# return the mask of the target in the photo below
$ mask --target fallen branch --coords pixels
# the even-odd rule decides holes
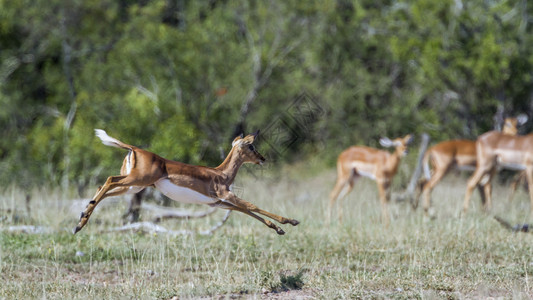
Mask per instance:
[[[0,209],[0,213],[12,214],[16,213],[20,213],[22,211],[16,208],[12,209],[10,208],[6,208],[4,209]]]
[[[199,211],[183,210],[173,209],[169,207],[163,206],[153,205],[155,204],[141,203],[141,209],[148,211],[154,214],[153,222],[159,222],[166,219],[181,219],[202,218],[212,214],[218,210],[215,208],[210,208],[205,211]],[[77,214],[83,210],[87,205],[91,199],[76,199],[69,201],[70,205],[70,211]],[[102,206],[113,206],[117,205],[123,201],[119,198],[112,198],[102,202]]]
[[[221,227],[222,227],[229,217],[231,212],[233,211],[229,210],[226,213],[226,214],[222,220],[218,223],[213,226],[208,230],[199,232],[200,235],[210,235],[215,231]]]
[[[421,137],[421,141],[416,165],[407,188],[402,194],[397,197],[396,201],[402,201],[409,200],[413,208],[416,208],[417,202],[419,200],[414,198],[415,190],[417,186],[417,183],[421,175],[422,171],[422,162],[424,155],[427,150],[430,141],[429,134],[423,133]]]
[[[169,230],[159,225],[149,222],[137,222],[108,230],[109,232],[114,231],[129,231],[127,230],[139,231],[149,233],[158,233],[174,235],[190,235],[195,233],[195,231],[187,230]],[[48,227],[29,225],[19,225],[15,226],[0,227],[0,232],[10,232],[32,234],[38,234],[53,233],[58,231]],[[229,217],[231,212],[229,209],[222,220],[207,230],[198,231],[198,234],[203,235],[210,235],[223,226]],[[217,208],[213,208],[213,211],[210,210],[201,212],[182,212],[182,218],[194,217],[198,218],[203,217],[214,212]],[[190,214],[187,217],[186,214]],[[177,214],[181,212],[176,212]]]
[[[14,232],[32,234],[37,234],[50,233],[54,231],[51,228],[39,226],[27,225],[19,225],[17,226],[9,226],[4,228],[0,228],[0,232],[6,231],[9,232]]]
[[[130,230],[138,232],[139,231],[150,234],[161,233],[173,235],[188,235],[193,234],[193,231],[187,230],[181,230],[177,231],[169,230],[159,225],[155,224],[151,222],[137,222],[135,223],[127,224],[123,226],[117,227],[105,231],[108,232],[119,232],[130,231]]]
[[[151,234],[159,233],[163,234],[167,234],[175,236],[180,235],[190,235],[195,233],[195,231],[187,230],[169,230],[164,227],[151,222],[137,222],[118,227],[113,228],[106,231],[111,232],[120,232],[132,230],[135,231],[139,231]],[[221,227],[222,227],[229,217],[231,212],[229,209],[226,214],[222,220],[207,230],[202,231],[198,231],[198,234],[203,235],[211,235],[215,231]]]
[[[501,225],[507,229],[512,231],[513,232],[533,232],[533,230],[531,230],[529,224],[517,224],[514,226],[513,226],[508,222],[497,216],[494,216],[494,217]]]

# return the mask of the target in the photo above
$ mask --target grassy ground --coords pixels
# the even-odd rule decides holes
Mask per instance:
[[[460,217],[465,178],[452,175],[433,192],[434,218],[425,218],[420,210],[413,212],[407,203],[391,203],[392,224],[387,230],[380,224],[380,212],[375,184],[365,179],[358,181],[355,190],[343,201],[344,223],[333,222],[329,227],[324,223],[328,195],[335,179],[334,171],[330,170],[319,176],[299,179],[295,176],[269,177],[263,174],[238,179],[236,186],[244,198],[269,211],[300,220],[300,226],[282,225],[287,235],[281,236],[250,217],[235,212],[223,227],[210,236],[193,235],[175,236],[154,234],[106,232],[111,228],[122,225],[121,214],[126,210],[127,200],[100,207],[93,215],[87,227],[75,236],[71,234],[80,214],[69,206],[68,197],[45,189],[33,192],[32,209],[29,216],[24,207],[24,192],[8,189],[0,197],[0,228],[5,229],[13,225],[41,225],[46,232],[38,234],[2,231],[0,238],[0,299],[46,298],[51,299],[87,299],[134,298],[146,299],[195,298],[421,298],[476,298],[499,297],[524,299],[533,297],[533,234],[508,232],[491,217],[481,212],[478,195],[474,197],[469,215]],[[508,188],[496,186],[493,213],[505,218],[514,223],[533,223],[526,194],[521,190],[511,204],[507,202]],[[168,220],[160,224],[170,229],[205,230],[223,218],[224,210],[204,219],[185,221]]]

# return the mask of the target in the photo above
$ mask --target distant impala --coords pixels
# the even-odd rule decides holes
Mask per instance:
[[[421,182],[423,198],[423,207],[426,215],[429,209],[430,205],[431,192],[434,188],[450,170],[455,169],[463,171],[474,171],[476,168],[476,142],[469,140],[452,140],[439,143],[428,149],[423,158],[423,166],[425,177]],[[503,126],[502,133],[508,135],[517,135],[517,128],[525,123],[528,118],[526,115],[520,115],[515,118],[506,118]],[[419,192],[414,203],[416,208],[420,194]],[[482,197],[485,195],[481,186],[478,186]],[[430,171],[430,163],[434,171],[432,175]],[[485,189],[491,189],[491,185],[485,185]],[[517,189],[514,184],[512,190]]]
[[[388,138],[384,138],[380,139],[380,144],[385,147],[395,147],[395,153],[390,153],[383,150],[362,146],[353,146],[347,149],[340,154],[337,161],[337,181],[330,195],[330,200],[328,210],[328,223],[331,217],[331,209],[338,198],[339,202],[353,189],[356,179],[361,176],[367,177],[376,181],[380,198],[382,214],[382,219],[386,226],[389,224],[389,217],[387,205],[390,199],[390,187],[392,179],[396,173],[401,158],[406,154],[408,145],[412,140],[412,136],[408,135],[402,138],[398,138],[392,141]],[[342,207],[337,209],[339,220],[342,220]]]
[[[490,131],[480,136],[476,142],[477,160],[477,166],[475,172],[468,181],[463,205],[463,209],[466,213],[469,207],[469,203],[474,187],[479,184],[490,184],[491,181],[498,168],[502,168],[514,170],[524,170],[526,174],[529,189],[531,209],[533,212],[533,134],[522,136],[515,136],[509,135],[496,131]],[[491,209],[491,189],[485,189],[481,199],[484,200],[484,206],[485,210]]]
[[[106,197],[129,193],[135,193],[149,186],[153,186],[170,198],[179,202],[203,204],[241,212],[253,217],[276,231],[280,235],[285,234],[283,230],[270,221],[262,218],[254,213],[269,217],[283,224],[289,223],[294,226],[300,224],[297,220],[285,218],[260,209],[251,203],[237,197],[230,189],[239,169],[243,163],[263,164],[265,160],[263,156],[257,152],[253,144],[258,132],[252,135],[236,137],[232,143],[232,149],[222,164],[215,168],[191,165],[166,159],[153,153],[122,142],[107,135],[105,131],[96,129],[96,134],[105,145],[125,149],[129,151],[124,160],[119,176],[112,176],[108,178],[103,186],[98,189],[95,195],[81,215],[79,223],[75,229],[74,234],[82,229],[88,221],[95,207]]]

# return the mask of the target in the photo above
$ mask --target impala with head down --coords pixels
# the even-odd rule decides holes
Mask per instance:
[[[427,214],[429,210],[431,201],[431,193],[434,188],[450,170],[455,169],[462,171],[474,171],[476,168],[476,142],[471,140],[462,140],[455,140],[445,141],[437,144],[428,149],[423,158],[422,162],[424,173],[424,178],[420,181],[421,191],[423,198],[423,204],[424,212]],[[516,117],[509,117],[504,120],[502,129],[502,133],[508,135],[517,135],[518,127],[526,123],[528,119],[527,115],[522,114]],[[487,189],[490,194],[491,184],[482,185],[477,186],[483,198],[485,194],[483,189]],[[420,191],[416,196],[414,203],[414,208],[417,207],[420,195]],[[512,193],[516,189],[516,185],[512,185]],[[433,174],[431,174],[430,167],[430,163],[433,170]]]
[[[76,233],[84,227],[95,208],[104,198],[127,193],[135,193],[149,186],[153,186],[159,190],[168,197],[178,202],[204,204],[225,209],[238,211],[253,217],[276,231],[280,235],[285,234],[282,229],[270,221],[264,219],[256,214],[267,216],[282,224],[290,224],[294,226],[300,224],[297,220],[285,218],[260,209],[251,203],[237,197],[230,189],[239,169],[243,163],[253,163],[261,165],[266,159],[256,150],[253,144],[259,132],[246,136],[236,137],[232,143],[232,149],[222,164],[215,168],[191,165],[166,159],[153,153],[122,142],[107,135],[105,131],[96,129],[96,135],[100,138],[104,145],[121,148],[129,151],[124,160],[119,176],[112,176],[107,179],[104,185],[99,188],[95,195],[81,215],[79,223],[73,232]]]
[[[382,214],[382,219],[386,226],[389,224],[389,215],[387,206],[390,199],[390,186],[393,178],[397,171],[400,160],[407,152],[407,146],[412,142],[412,135],[408,135],[404,137],[392,140],[385,138],[380,139],[380,144],[385,147],[395,147],[394,153],[390,153],[386,151],[363,146],[353,146],[343,151],[339,156],[337,162],[337,181],[330,195],[330,200],[328,210],[328,223],[331,217],[331,209],[338,198],[339,202],[354,188],[355,180],[361,176],[367,177],[376,181],[380,198]],[[342,208],[338,208],[338,214],[339,220],[342,220]]]

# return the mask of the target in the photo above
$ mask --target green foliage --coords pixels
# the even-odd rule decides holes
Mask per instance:
[[[196,164],[215,165],[219,163],[221,150],[227,154],[232,138],[243,130],[265,129],[279,118],[285,118],[287,110],[302,94],[307,94],[326,111],[312,126],[296,130],[306,144],[291,148],[275,160],[281,161],[317,155],[320,150],[328,150],[321,156],[328,160],[350,144],[376,145],[379,137],[428,132],[434,140],[454,138],[473,138],[494,127],[494,117],[499,110],[508,115],[530,113],[533,75],[533,35],[530,20],[533,9],[522,1],[384,1],[354,0],[249,2],[245,1],[38,1],[0,1],[0,125],[3,129],[0,145],[0,183],[23,182],[28,185],[50,182],[83,186],[117,172],[124,152],[102,146],[93,136],[93,128],[101,128],[123,141],[153,150],[166,157]]]

